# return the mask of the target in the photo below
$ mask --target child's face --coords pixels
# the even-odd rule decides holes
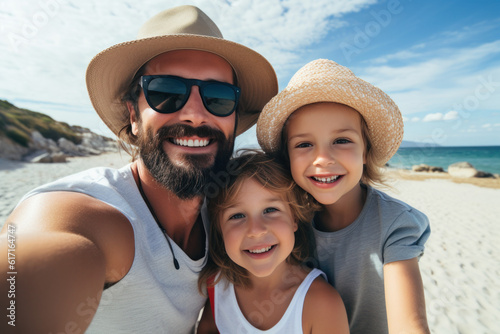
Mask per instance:
[[[289,206],[280,195],[268,190],[252,178],[243,181],[240,190],[228,209],[222,211],[220,217],[220,225],[226,251],[231,260],[248,270],[250,274],[259,277],[266,277],[272,274],[287,259],[293,249],[295,241],[294,233],[298,228]]]
[[[287,144],[289,155],[292,175],[297,184],[309,193],[319,202],[324,205],[329,205],[335,203],[347,194],[346,198],[354,199],[349,195],[359,194],[358,186],[363,172],[364,156],[364,144],[362,136],[361,117],[357,111],[347,106],[334,103],[317,103],[302,107],[293,113],[287,123]]]

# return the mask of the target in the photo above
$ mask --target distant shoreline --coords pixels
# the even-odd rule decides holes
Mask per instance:
[[[452,177],[446,172],[415,172],[408,169],[404,169],[388,167],[385,173],[386,176],[389,180],[394,179],[398,179],[419,181],[423,181],[431,179],[439,179],[461,184],[469,184],[485,188],[500,189],[500,178],[480,178],[476,177],[464,178]]]
[[[495,145],[489,146],[440,146],[418,147],[400,147],[396,153],[388,163],[391,168],[410,169],[415,165],[425,164],[430,166],[443,168],[446,171],[450,165],[460,162],[468,162],[479,171],[495,174],[500,174],[500,146]]]

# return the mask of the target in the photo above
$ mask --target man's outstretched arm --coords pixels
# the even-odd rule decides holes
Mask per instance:
[[[66,192],[56,192],[37,195],[25,201],[9,216],[0,234],[0,273],[4,277],[0,282],[0,295],[2,314],[0,322],[0,332],[67,333],[83,333],[90,323],[94,315],[102,293],[105,282],[115,282],[122,278],[131,266],[134,252],[132,228],[124,216],[114,209],[97,200],[82,194]]]

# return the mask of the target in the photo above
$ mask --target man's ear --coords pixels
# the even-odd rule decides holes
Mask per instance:
[[[127,101],[126,103],[128,111],[129,111],[129,116],[131,127],[132,132],[136,137],[138,133],[138,121],[136,117],[136,114],[135,109],[132,103],[133,102]]]

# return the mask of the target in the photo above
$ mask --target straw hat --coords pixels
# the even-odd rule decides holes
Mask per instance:
[[[369,135],[376,159],[377,164],[385,164],[396,152],[403,138],[403,122],[401,114],[397,106],[391,98],[380,89],[357,77],[349,69],[330,60],[318,59],[307,64],[298,71],[291,79],[287,87],[267,103],[259,117],[257,124],[257,133],[258,141],[263,150],[267,152],[275,152],[280,149],[282,130],[287,119],[294,111],[303,106],[318,102],[335,102],[349,106],[359,112],[367,123]]]
[[[241,93],[238,111],[238,124],[236,135],[241,134],[255,123],[262,108],[269,99],[277,93],[278,89],[277,79],[273,68],[265,58],[256,52],[242,45],[224,39],[221,33],[213,21],[203,12],[199,8],[192,6],[180,6],[161,12],[147,21],[141,28],[135,40],[115,45],[97,54],[91,61],[87,69],[86,76],[87,89],[93,106],[106,125],[116,134],[129,122],[129,113],[121,99],[137,71],[149,60],[162,53],[173,50],[188,49],[205,51],[213,53],[223,58],[230,63],[236,74]]]

